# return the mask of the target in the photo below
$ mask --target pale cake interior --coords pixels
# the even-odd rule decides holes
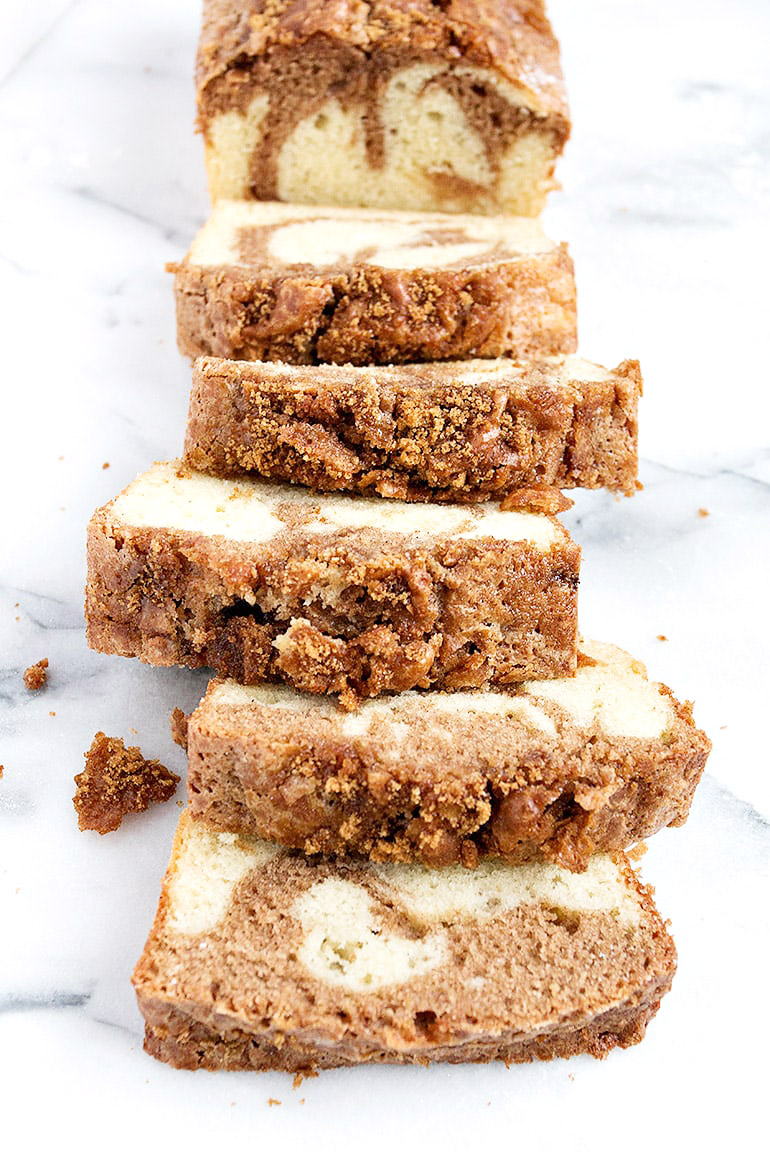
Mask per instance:
[[[422,364],[363,366],[320,364],[312,367],[274,362],[238,362],[210,357],[202,361],[204,373],[239,378],[242,374],[247,379],[280,380],[283,385],[300,389],[312,382],[323,385],[326,381],[352,379],[370,379],[395,386],[423,380],[438,384],[479,385],[496,382],[503,384],[533,377],[539,382],[545,377],[550,387],[566,386],[572,383],[603,383],[612,379],[612,373],[602,366],[574,354],[562,357],[552,357],[530,362],[513,361],[506,358],[439,361]]]
[[[677,718],[670,696],[661,691],[661,685],[647,680],[645,666],[614,646],[582,640],[578,649],[597,663],[578,666],[576,677],[524,683],[510,693],[487,692],[421,693],[410,691],[397,696],[365,700],[355,713],[343,714],[329,701],[279,685],[244,686],[229,680],[212,686],[201,709],[275,708],[301,712],[313,712],[337,727],[341,738],[365,737],[375,719],[388,725],[386,746],[402,753],[409,736],[409,723],[414,716],[429,717],[440,727],[443,715],[495,715],[555,737],[557,730],[553,714],[541,706],[554,705],[579,727],[595,727],[612,737],[648,740],[664,739]]]
[[[456,264],[473,266],[493,260],[509,259],[550,252],[556,246],[546,237],[537,221],[521,217],[491,217],[330,208],[305,208],[274,202],[220,200],[193,243],[186,259],[189,265],[216,266],[244,264],[239,248],[243,231],[264,230],[266,263],[283,267],[310,265],[319,268],[358,264],[405,270],[445,267]]]
[[[445,928],[463,921],[482,925],[519,907],[540,906],[568,914],[598,913],[633,929],[641,922],[641,899],[625,873],[611,857],[599,854],[592,857],[585,872],[574,873],[547,862],[514,866],[487,860],[471,871],[459,865],[430,870],[415,864],[360,864],[354,870],[313,883],[284,910],[301,925],[304,934],[298,957],[306,969],[321,982],[360,992],[407,981],[442,964],[447,954]],[[258,872],[273,861],[273,882],[280,874],[275,868],[295,869],[291,855],[256,838],[217,832],[183,814],[166,889],[164,931],[175,936],[202,936],[219,928],[239,883],[247,877],[259,884]],[[380,909],[397,909],[415,929],[415,937],[400,935],[381,918]]]
[[[503,510],[491,503],[467,507],[442,504],[407,504],[397,501],[333,494],[320,497],[304,489],[244,479],[233,481],[196,473],[178,461],[159,463],[135,480],[110,506],[111,520],[128,526],[161,528],[219,537],[236,542],[265,543],[287,528],[287,515],[306,532],[327,533],[340,529],[372,529],[406,535],[419,534],[467,539],[491,538],[512,541],[525,541],[542,550],[547,550],[563,532],[557,522],[547,516]]]
[[[361,106],[345,107],[332,96],[297,123],[282,144],[277,156],[277,194],[281,200],[304,204],[364,205],[381,208],[400,207],[426,211],[440,203],[443,210],[460,211],[472,201],[479,211],[497,210],[532,216],[538,214],[553,183],[554,143],[549,132],[524,132],[515,136],[491,163],[480,134],[470,123],[458,100],[440,81],[448,72],[434,63],[415,63],[395,72],[387,83],[378,111],[384,144],[382,164],[372,165],[367,154],[365,115],[372,111]],[[223,111],[207,124],[206,158],[211,200],[249,196],[251,158],[257,149],[267,147],[262,130],[270,99],[265,91],[257,91],[245,112]],[[490,69],[457,66],[448,73],[490,89],[513,107],[533,101]]]

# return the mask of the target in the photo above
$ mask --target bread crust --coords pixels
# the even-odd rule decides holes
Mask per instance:
[[[339,693],[342,703],[351,707],[362,697],[432,685],[450,690],[572,674],[576,662],[577,596],[580,550],[557,521],[557,540],[545,552],[525,541],[402,535],[372,528],[317,533],[289,526],[266,544],[254,544],[162,528],[136,527],[114,520],[109,505],[95,513],[88,528],[87,642],[98,651],[137,657],[152,665],[210,666],[220,674],[247,683],[281,679],[303,691]]]
[[[436,5],[427,0],[372,0],[364,6],[355,0],[338,0],[332,6],[300,0],[205,0],[196,68],[196,84],[201,94],[229,71],[280,46],[302,50],[313,37],[322,36],[350,46],[365,54],[377,48],[386,54],[464,57],[479,65],[496,68],[544,111],[568,119],[558,45],[540,0],[452,0],[451,4]]]
[[[670,988],[671,979],[666,979],[647,993],[642,1003],[612,1009],[581,1027],[566,1025],[555,1033],[524,1039],[490,1038],[462,1044],[427,1046],[417,1053],[389,1051],[348,1052],[305,1044],[290,1037],[280,1043],[242,1029],[228,1027],[219,1032],[197,1021],[193,1016],[159,1001],[140,997],[140,1008],[145,1018],[144,1051],[157,1059],[181,1070],[238,1071],[280,1071],[310,1075],[330,1068],[370,1064],[426,1065],[433,1062],[455,1063],[487,1063],[497,1060],[510,1065],[570,1057],[583,1054],[602,1060],[616,1047],[627,1048],[641,1042],[651,1019],[657,1014],[662,997]]]
[[[389,269],[355,263],[347,270],[289,272],[259,264],[208,266],[184,262],[168,267],[174,274],[179,351],[192,358],[209,355],[238,360],[277,360],[298,364],[332,363],[362,365],[508,356],[523,360],[574,353],[577,345],[576,297],[573,265],[565,244],[547,251],[463,268]]]
[[[310,373],[296,367],[253,364],[205,357],[195,362],[185,444],[185,460],[197,470],[223,476],[255,473],[266,478],[293,481],[321,491],[352,491],[411,501],[473,502],[501,496],[517,489],[539,486],[605,488],[632,496],[638,486],[637,411],[643,385],[637,361],[625,361],[601,380],[578,380],[563,361],[535,361],[486,377],[473,377],[474,361],[450,365],[408,365],[380,370],[320,366]]]

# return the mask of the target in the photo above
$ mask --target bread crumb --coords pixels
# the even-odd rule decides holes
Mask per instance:
[[[145,811],[151,803],[167,801],[174,793],[181,778],[155,760],[148,760],[143,757],[138,747],[126,747],[121,739],[108,737],[102,732],[98,732],[85,756],[86,765],[84,771],[75,776],[76,790],[73,802],[78,815],[79,830],[94,830],[102,834],[118,829],[126,813]]]
[[[0,764],[0,779],[2,779],[4,771],[4,765]]]
[[[711,514],[708,509],[704,507],[700,507],[698,510],[698,517],[707,517]]]
[[[23,677],[26,688],[30,691],[37,691],[46,686],[48,675],[47,670],[50,663],[46,657],[34,664],[28,667],[24,672]]]
[[[56,711],[49,711],[49,716],[52,717],[56,717]]]
[[[170,718],[170,728],[173,741],[180,747],[185,750],[187,749],[188,723],[188,717],[181,708],[175,707]]]
[[[668,641],[668,637],[664,634],[658,634],[657,637],[658,641],[664,642]]]
[[[579,649],[578,648],[577,657],[577,668],[590,667],[598,666],[598,661]]]
[[[270,1097],[268,1100],[268,1105],[272,1107],[273,1106],[279,1106],[283,1103],[281,1101],[275,1098]]]
[[[518,489],[506,495],[500,503],[501,511],[515,510],[548,515],[556,515],[573,507],[574,501],[567,497],[558,489],[550,487],[528,488]]]
[[[102,470],[105,470],[109,469],[110,465],[109,461],[105,461],[102,465]]]
[[[638,863],[647,852],[647,845],[641,842],[626,851],[626,854],[633,863]]]

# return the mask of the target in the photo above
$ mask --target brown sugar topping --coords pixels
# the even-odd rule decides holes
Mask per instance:
[[[172,797],[180,780],[179,776],[171,772],[156,760],[148,760],[143,757],[138,747],[126,747],[121,739],[108,737],[102,732],[98,732],[85,756],[86,764],[84,771],[75,777],[76,791],[73,802],[78,815],[79,830],[94,830],[102,834],[118,829],[126,813],[145,811],[151,803],[166,801]]]
[[[26,688],[30,691],[37,691],[46,686],[48,675],[47,671],[49,663],[48,659],[44,658],[26,669],[23,676]]]

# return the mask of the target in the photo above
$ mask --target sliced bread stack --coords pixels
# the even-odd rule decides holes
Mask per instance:
[[[610,371],[576,357],[575,281],[566,247],[549,241],[534,221],[569,129],[556,44],[540,3],[429,4],[378,0],[366,6],[206,0],[199,58],[199,108],[215,209],[175,274],[179,348],[196,359],[183,459],[155,465],[94,516],[89,529],[88,638],[93,647],[160,665],[210,666],[217,674],[199,707],[175,727],[188,752],[188,807],[180,822],[154,926],[134,976],[149,1052],[178,1067],[311,1069],[366,1062],[515,1061],[606,1051],[639,1041],[676,971],[675,945],[624,852],[663,827],[684,823],[710,747],[690,712],[624,651],[578,637],[579,549],[556,516],[569,504],[558,489],[601,486],[630,496],[636,488],[639,366],[630,360]]]

